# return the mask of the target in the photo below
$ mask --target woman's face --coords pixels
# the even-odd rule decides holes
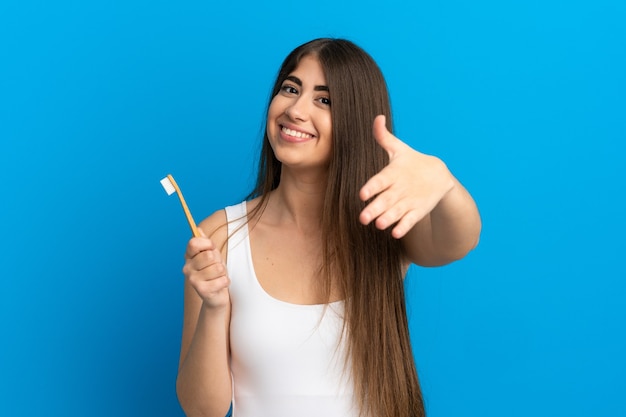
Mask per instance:
[[[332,124],[330,106],[330,93],[326,84],[325,76],[317,57],[309,55],[302,58],[296,68],[285,80],[282,84],[279,91],[270,103],[267,122],[267,132],[269,141],[276,157],[285,167],[304,168],[327,167],[330,156],[332,144]]]

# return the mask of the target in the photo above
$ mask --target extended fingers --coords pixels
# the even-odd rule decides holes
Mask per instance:
[[[413,204],[407,199],[403,199],[391,202],[390,200],[384,201],[381,195],[376,200],[366,207],[361,214],[360,219],[361,223],[366,225],[373,221],[377,229],[384,230],[392,226],[392,236],[399,239],[408,233],[415,224],[422,220],[427,213],[425,204],[417,206]]]
[[[395,176],[392,170],[387,166],[377,174],[372,177],[364,184],[360,190],[359,195],[362,201],[366,201],[376,195],[381,193],[386,190],[394,184],[395,180]]]
[[[426,214],[425,212],[415,209],[406,212],[399,220],[392,230],[391,234],[394,238],[399,239],[405,236],[419,221],[423,219]]]
[[[432,207],[432,202],[429,201],[428,194],[424,195],[416,194],[412,185],[405,182],[395,182],[390,180],[390,185],[376,196],[360,213],[359,219],[362,224],[367,225],[374,221],[376,229],[385,230],[393,225],[392,235],[397,238],[404,236],[408,231],[428,213]],[[384,176],[379,176],[379,178],[373,178],[374,182],[373,188],[386,185]]]
[[[411,209],[409,202],[405,199],[400,198],[398,195],[390,192],[385,192],[380,195],[363,210],[360,217],[361,222],[366,225],[375,220],[375,225],[378,229],[382,230],[386,229],[404,217]]]
[[[375,219],[376,219],[376,226],[381,229],[387,228],[381,221],[380,216],[384,215],[392,207],[397,203],[397,198],[394,193],[387,190],[388,191],[373,194],[378,194],[377,197],[366,206],[361,213],[359,219],[365,226]]]

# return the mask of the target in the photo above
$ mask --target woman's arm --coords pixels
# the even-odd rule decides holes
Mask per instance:
[[[224,417],[227,413],[232,399],[232,383],[229,361],[229,341],[230,301],[228,287],[230,283],[225,265],[226,254],[219,251],[226,239],[227,233],[223,226],[226,222],[225,213],[221,211],[212,215],[199,225],[204,237],[192,238],[189,242],[185,256],[186,261],[183,270],[185,276],[183,328],[179,369],[176,385],[179,402],[188,417],[207,416]],[[211,232],[215,230],[210,239],[206,237],[204,231]]]
[[[454,186],[425,217],[413,226],[402,239],[406,255],[410,262],[423,266],[440,266],[461,259],[478,244],[481,227],[481,221],[475,204],[472,198],[462,185],[454,178]]]
[[[392,226],[391,232],[394,237],[402,240],[408,260],[419,265],[430,266],[442,265],[461,258],[477,245],[481,228],[481,220],[474,200],[441,160],[435,157],[423,154],[414,150],[386,130],[384,116],[378,116],[374,123],[374,136],[382,147],[389,153],[390,163],[362,187],[360,196],[363,201],[375,197],[365,208],[360,215],[360,220],[364,225],[374,221],[377,228],[382,230]]]

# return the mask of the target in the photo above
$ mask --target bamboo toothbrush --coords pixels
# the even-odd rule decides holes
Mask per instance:
[[[160,181],[167,194],[170,195],[176,192],[178,196],[184,211],[191,230],[194,237],[199,237],[200,234],[192,216],[186,203],[182,193],[176,182],[171,174],[169,174]]]

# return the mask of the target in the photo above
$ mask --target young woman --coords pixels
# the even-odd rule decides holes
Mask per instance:
[[[464,257],[478,242],[481,224],[475,202],[440,159],[414,151],[391,133],[391,113],[386,84],[378,66],[366,52],[347,40],[319,38],[296,48],[283,62],[272,92],[256,187],[245,202],[214,213],[199,225],[205,236],[191,239],[186,249],[184,322],[177,393],[187,416],[225,416],[232,400],[234,417],[294,417],[321,416],[416,417],[425,414],[409,338],[402,279],[411,263],[433,266],[445,264]]]

